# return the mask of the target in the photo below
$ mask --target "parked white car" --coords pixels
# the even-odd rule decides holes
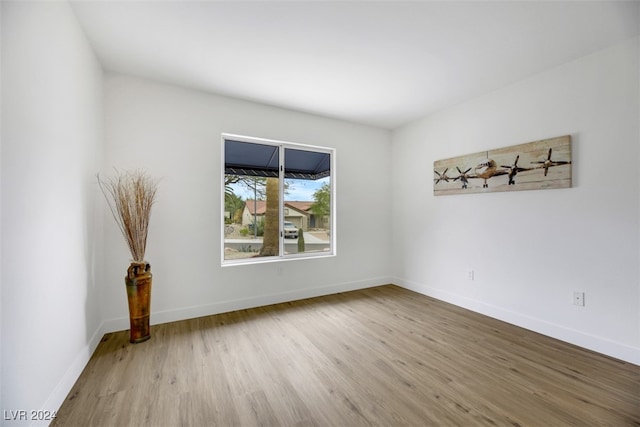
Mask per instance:
[[[284,234],[284,238],[298,238],[298,229],[293,223],[288,221],[284,221],[284,228],[283,226]]]

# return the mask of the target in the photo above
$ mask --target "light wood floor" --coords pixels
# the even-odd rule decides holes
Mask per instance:
[[[509,325],[392,285],[155,326],[151,340],[137,345],[128,344],[128,330],[106,335],[60,409],[53,425],[174,426],[309,426],[414,425],[447,426],[498,425],[545,426],[640,425],[640,368]]]

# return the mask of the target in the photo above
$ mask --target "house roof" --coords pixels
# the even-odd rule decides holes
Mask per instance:
[[[256,200],[254,204],[254,199],[250,199],[245,202],[245,204],[250,214],[253,215],[254,213],[258,215],[264,215],[266,211],[266,201],[260,200]]]
[[[315,202],[307,201],[285,201],[285,206],[287,206],[302,212],[307,214],[311,207],[314,203]]]
[[[254,206],[256,215],[264,215],[266,211],[266,201],[260,200],[256,200],[254,205],[254,200],[250,199],[245,202],[248,210],[251,215],[255,214],[254,213]],[[310,209],[314,202],[310,201],[285,201],[284,205],[287,207],[292,208],[304,214],[308,214]]]

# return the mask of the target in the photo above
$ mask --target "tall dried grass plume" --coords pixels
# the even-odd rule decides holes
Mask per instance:
[[[116,171],[115,177],[109,178],[102,178],[98,173],[97,178],[101,190],[106,199],[112,214],[130,250],[134,263],[144,263],[145,254],[151,210],[154,203],[158,187],[158,181],[149,177],[144,171]]]

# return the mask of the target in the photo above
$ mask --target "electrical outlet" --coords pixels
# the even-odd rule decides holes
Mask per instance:
[[[468,273],[468,280],[473,281],[474,281],[475,277],[475,273],[474,270],[469,270]]]
[[[585,304],[585,292],[575,291],[573,294],[573,304],[577,306],[584,306]]]

